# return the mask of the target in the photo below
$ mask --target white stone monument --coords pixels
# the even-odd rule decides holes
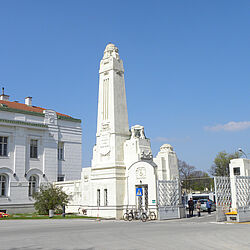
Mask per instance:
[[[123,215],[127,208],[138,209],[140,206],[147,210],[157,210],[157,180],[173,180],[179,177],[177,158],[172,146],[168,144],[164,144],[155,159],[153,159],[151,148],[150,141],[145,135],[143,126],[138,125],[132,126],[129,131],[125,87],[123,63],[118,53],[118,48],[113,44],[107,44],[104,55],[100,63],[99,80],[98,115],[97,123],[96,144],[93,149],[92,168],[83,168],[81,183],[81,204],[75,202],[79,197],[75,197],[77,192],[73,191],[76,184],[72,183],[57,183],[56,185],[61,186],[72,195],[72,201],[68,208],[68,212],[75,212],[79,209],[87,210],[87,215],[91,216],[110,217],[120,219]],[[144,193],[141,197],[136,195],[137,188],[141,188]]]

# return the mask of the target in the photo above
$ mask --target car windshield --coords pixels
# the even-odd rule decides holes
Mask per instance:
[[[201,204],[205,204],[207,201],[207,199],[203,199],[199,201],[201,201]]]

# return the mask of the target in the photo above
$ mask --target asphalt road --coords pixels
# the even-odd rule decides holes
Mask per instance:
[[[250,249],[250,224],[232,224],[218,223],[214,222],[214,215],[210,216],[204,215],[200,218],[193,218],[177,220],[161,221],[149,221],[144,223],[139,221],[128,222],[120,221],[93,221],[80,219],[64,220],[4,220],[0,221],[0,249],[4,249],[21,250],[26,249],[30,250],[51,249],[87,249],[85,250],[103,249],[107,250],[112,249],[128,249],[132,250],[143,249],[231,249]]]

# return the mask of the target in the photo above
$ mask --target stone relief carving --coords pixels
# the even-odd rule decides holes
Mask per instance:
[[[102,156],[107,156],[110,152],[110,135],[108,134],[102,134],[100,138],[99,151]]]
[[[103,59],[105,59],[111,57],[116,58],[118,61],[120,58],[118,49],[113,43],[112,45],[111,43],[107,45],[105,49]]]
[[[173,147],[169,144],[164,144],[160,147],[160,151],[163,152],[173,152]]]
[[[134,138],[138,138],[143,139],[147,138],[145,136],[144,130],[144,127],[139,125],[134,125],[136,126],[131,127],[131,137]]]
[[[103,123],[101,129],[101,131],[106,132],[104,131],[109,131],[110,129],[110,127],[108,123]]]
[[[55,111],[51,110],[45,110],[43,111],[45,115],[45,122],[46,124],[57,125],[57,115]]]
[[[136,178],[138,179],[142,179],[146,178],[146,171],[145,167],[138,167],[136,170]]]
[[[120,76],[121,76],[125,73],[122,71],[117,70],[116,73],[117,74]]]
[[[142,160],[143,159],[148,160],[152,160],[153,158],[153,156],[151,152],[146,153],[143,151],[140,156]]]

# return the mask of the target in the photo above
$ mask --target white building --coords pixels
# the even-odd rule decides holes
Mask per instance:
[[[119,56],[117,47],[112,44],[108,44],[104,52],[104,55],[100,63],[99,78],[99,90],[96,144],[93,149],[93,158],[91,168],[83,168],[81,180],[58,183],[56,185],[61,186],[66,192],[72,196],[71,205],[67,207],[68,211],[75,212],[82,208],[86,210],[89,216],[95,216],[121,218],[126,208],[140,208],[156,210],[157,191],[156,190],[157,180],[172,180],[179,177],[177,158],[173,148],[168,144],[163,145],[155,159],[152,156],[150,141],[145,135],[143,126],[137,125],[133,126],[129,129],[125,87],[123,63]],[[139,187],[142,192],[143,196],[137,196],[136,191]]]
[[[82,140],[81,120],[43,108],[32,106],[32,97],[25,98],[25,104],[9,101],[9,96],[3,93],[0,97],[0,210],[6,210],[10,213],[15,212],[24,212],[33,211],[33,202],[32,195],[41,183],[58,181],[79,179],[81,174],[82,164],[81,158],[82,152],[81,148]]]
[[[230,174],[231,193],[232,204],[231,205],[233,211],[237,211],[237,205],[236,178],[234,177],[238,176],[245,177],[249,177],[250,175],[250,159],[242,158],[236,158],[238,159],[234,159],[230,160],[229,168]],[[245,193],[247,196],[250,194],[246,193],[250,191],[245,191]]]

